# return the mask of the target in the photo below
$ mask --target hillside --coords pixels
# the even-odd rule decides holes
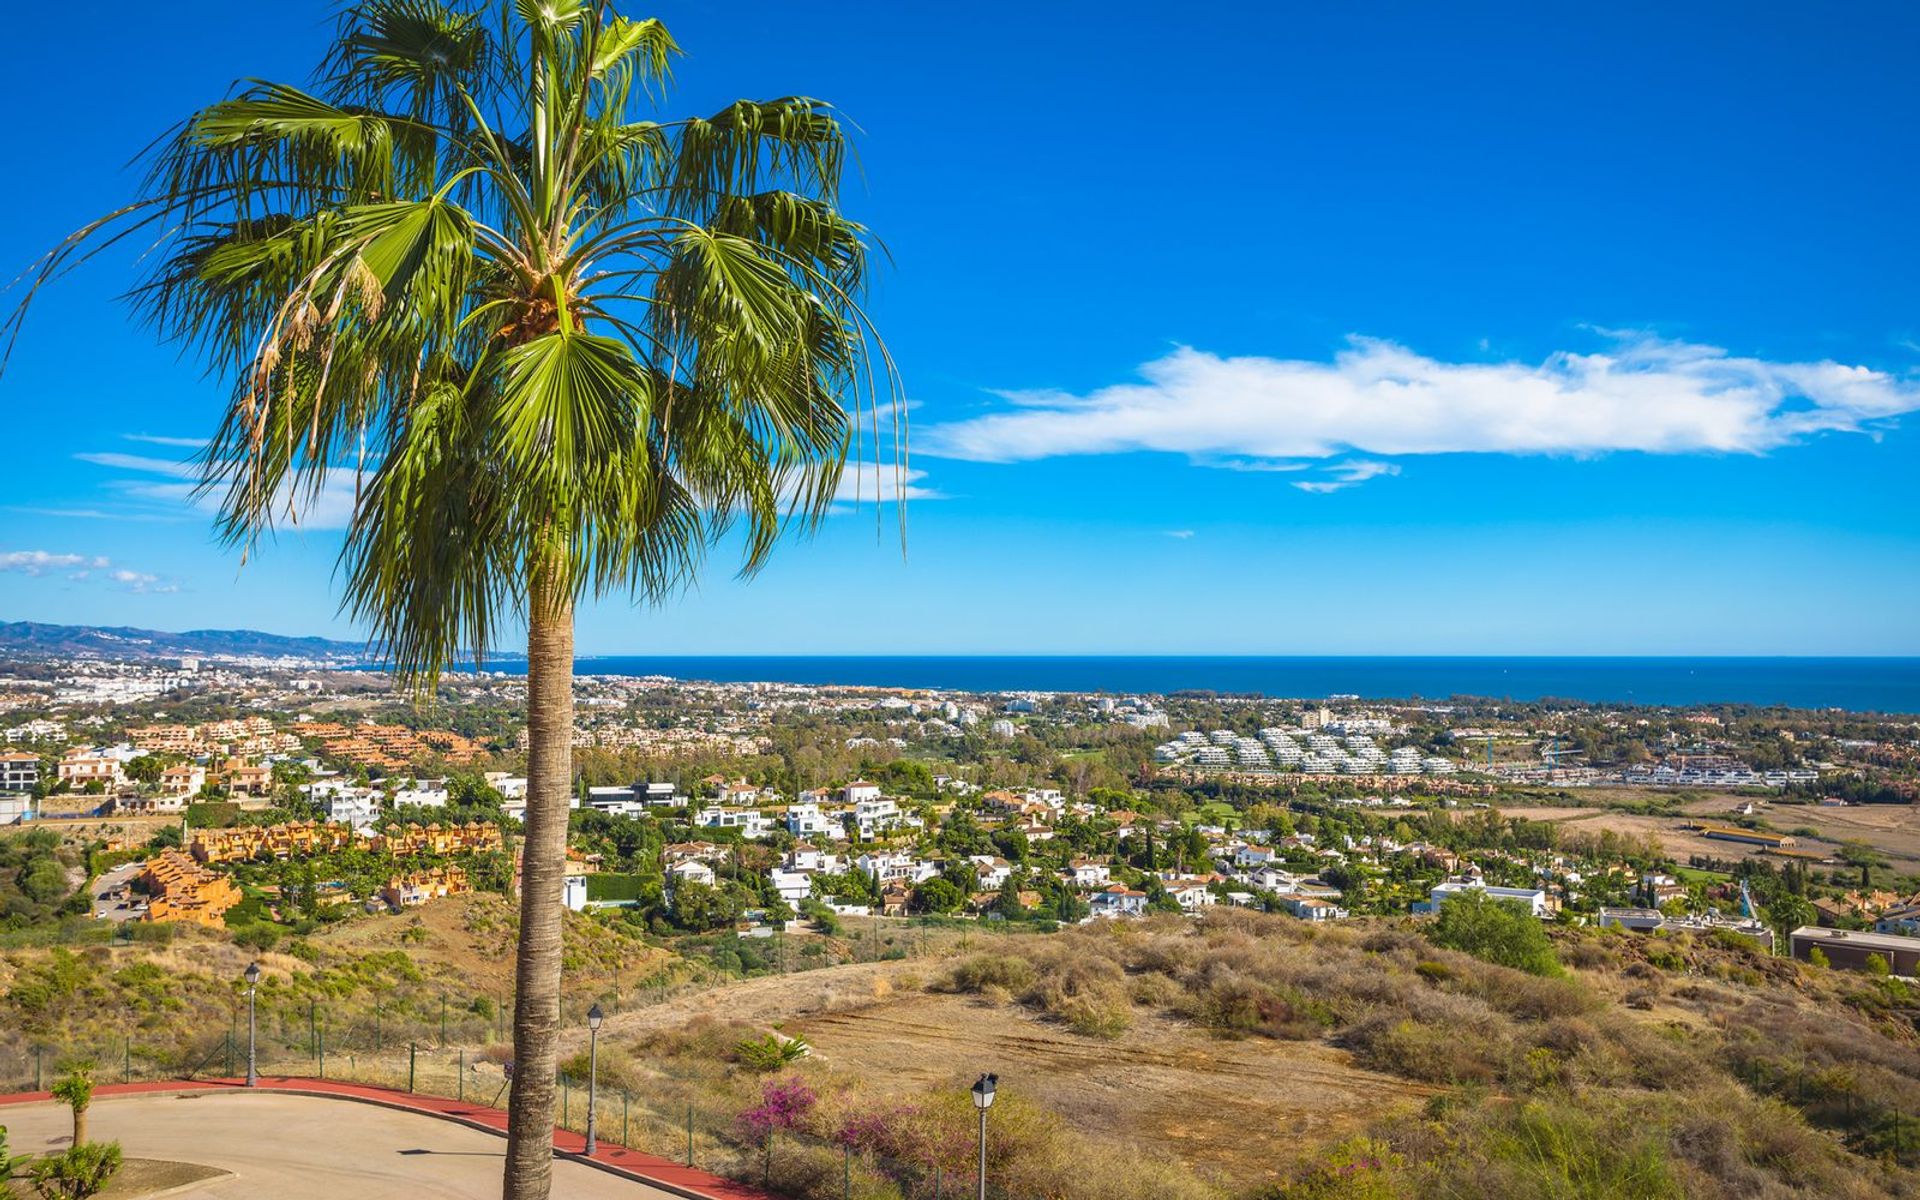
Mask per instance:
[[[1903,981],[1835,972],[1770,957],[1740,937],[1643,937],[1615,931],[1556,929],[1531,974],[1433,944],[1434,924],[1400,920],[1325,925],[1218,910],[1203,921],[1100,922],[1054,936],[977,937],[931,961],[880,962],[746,981],[612,1018],[600,1042],[604,1077],[669,1112],[679,1103],[738,1113],[801,1082],[814,1100],[766,1165],[745,1149],[737,1167],[807,1197],[838,1196],[829,1148],[852,1137],[875,1157],[899,1194],[920,1195],[929,1167],[964,1173],[966,1145],[926,1124],[966,1120],[964,1089],[981,1070],[997,1071],[1006,1108],[995,1109],[1011,1195],[1083,1200],[1127,1193],[1208,1200],[1356,1197],[1862,1197],[1920,1195],[1920,1040],[1913,1031],[1920,999]],[[739,1043],[772,1030],[807,1041],[813,1052],[772,1084],[745,1068]]]
[[[1134,1193],[1183,1200],[1507,1197],[1920,1197],[1919,996],[1902,980],[1843,973],[1768,956],[1738,937],[1655,936],[1531,926],[1532,950],[1491,937],[1481,952],[1528,966],[1524,972],[1448,947],[1434,922],[1378,920],[1322,925],[1234,910],[1204,918],[1098,923],[1057,933],[886,938],[908,956],[743,979],[725,977],[593,920],[569,920],[566,1049],[577,1126],[588,1003],[614,1010],[599,1038],[601,1084],[639,1148],[677,1155],[694,1120],[702,1166],[760,1179],[806,1200],[840,1196],[843,1145],[854,1145],[858,1194],[880,1200],[924,1195],[934,1170],[959,1179],[971,1168],[967,1084],[983,1070],[1000,1074],[993,1169],[1011,1197],[1089,1200]],[[328,1074],[483,1098],[498,1096],[514,913],[500,897],[472,895],[399,916],[355,917],[262,957],[261,1058],[271,1071],[310,1072],[323,1041]],[[137,1077],[222,1067],[227,1032],[244,1029],[243,952],[220,933],[184,930],[165,940],[76,950],[23,946],[0,952],[0,1077],[31,1078],[35,1046],[57,1059],[80,1053]],[[774,1032],[807,1042],[807,1055],[765,1073],[745,1046]],[[778,1136],[764,1145],[753,1129],[778,1106]]]
[[[281,635],[251,630],[197,630],[169,632],[124,627],[74,626],[24,622],[0,623],[0,656],[27,658],[56,656],[136,661],[185,657],[288,657],[340,663],[361,662],[369,657],[366,645],[314,637]]]

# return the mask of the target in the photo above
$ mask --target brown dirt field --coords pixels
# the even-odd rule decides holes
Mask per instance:
[[[924,960],[851,965],[746,981],[718,990],[685,995],[648,1009],[612,1015],[603,1034],[622,1042],[705,1015],[773,1027],[809,1042],[820,1062],[882,1091],[906,1096],[938,1086],[964,1086],[985,1069],[999,1073],[1004,1088],[1023,1088],[1081,1132],[1099,1138],[1138,1140],[1166,1149],[1196,1170],[1238,1179],[1271,1177],[1328,1139],[1349,1135],[1388,1111],[1423,1101],[1434,1089],[1354,1067],[1346,1053],[1319,1043],[1216,1039],[1178,1020],[1135,1012],[1134,1026],[1114,1042],[1076,1035],[1016,1004],[994,1005],[977,997],[918,991],[939,967]]]
[[[1801,836],[1801,849],[1825,851],[1844,841],[1864,841],[1878,848],[1897,869],[1910,872],[1920,869],[1920,805],[1858,805],[1831,807],[1809,804],[1781,804],[1759,799],[1756,812],[1781,832],[1811,827],[1821,835],[1818,841]],[[1750,798],[1715,793],[1687,803],[1680,810],[1684,815],[1669,817],[1644,816],[1600,807],[1511,805],[1499,806],[1506,815],[1559,823],[1573,829],[1610,830],[1625,835],[1656,836],[1670,853],[1683,860],[1694,853],[1729,859],[1760,853],[1758,849],[1706,838],[1680,828],[1685,824],[1722,817]],[[1631,798],[1631,794],[1615,791],[1595,792],[1594,800]]]

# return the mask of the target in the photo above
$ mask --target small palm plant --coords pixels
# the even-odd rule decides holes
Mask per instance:
[[[762,1037],[742,1040],[734,1048],[737,1059],[750,1069],[759,1072],[774,1072],[790,1066],[811,1054],[811,1046],[802,1039],[788,1037],[771,1032]]]
[[[92,1063],[75,1063],[51,1090],[52,1096],[68,1104],[72,1110],[73,1118],[72,1147],[78,1147],[87,1143],[87,1114],[95,1087]]]

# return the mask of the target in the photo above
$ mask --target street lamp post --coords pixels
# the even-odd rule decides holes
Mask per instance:
[[[244,978],[248,988],[249,1022],[247,1071],[245,1086],[250,1088],[257,1087],[258,1081],[256,1051],[256,989],[261,973],[257,962],[251,962],[244,971]]]
[[[998,1075],[989,1073],[981,1076],[971,1088],[972,1098],[979,1117],[978,1158],[978,1200],[987,1200],[987,1113],[994,1100]]]
[[[597,1150],[596,1124],[597,1078],[597,1034],[605,1015],[599,1004],[595,1003],[588,1011],[587,1018],[590,1034],[589,1077],[589,1096],[585,1138],[585,1154],[590,1158]]]

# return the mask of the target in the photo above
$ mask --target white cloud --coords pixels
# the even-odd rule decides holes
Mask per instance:
[[[1386,341],[1356,338],[1330,362],[1251,357],[1227,358],[1185,347],[1140,368],[1141,381],[1102,388],[1083,396],[1057,392],[1008,392],[1009,410],[924,428],[914,446],[920,454],[992,462],[1018,462],[1063,455],[1152,451],[1184,454],[1197,464],[1239,470],[1299,470],[1311,463],[1357,453],[1388,456],[1455,453],[1596,455],[1616,451],[1758,454],[1822,432],[1875,432],[1892,418],[1920,409],[1920,381],[1838,362],[1781,362],[1733,356],[1715,347],[1599,330],[1611,343],[1601,353],[1556,352],[1544,362],[1442,362]],[[1329,468],[1332,477],[1299,482],[1303,491],[1330,491],[1395,471],[1391,465],[1364,461]]]
[[[110,579],[135,593],[169,593],[178,591],[177,585],[165,582],[154,574],[122,568],[111,571]]]
[[[1376,477],[1398,475],[1401,469],[1396,465],[1375,460],[1350,460],[1327,466],[1326,477],[1292,482],[1292,486],[1303,491],[1319,494],[1326,494],[1352,487]]]
[[[211,493],[197,495],[200,470],[194,464],[144,456],[107,452],[78,453],[76,459],[101,466],[137,474],[163,477],[164,481],[123,479],[113,485],[126,494],[213,516],[218,513],[222,496],[218,489]],[[285,497],[273,507],[275,522],[289,527],[311,531],[345,530],[350,523],[355,505],[356,488],[355,471],[344,467],[329,468],[319,492],[311,496],[301,493],[297,503],[289,504]]]
[[[207,444],[207,439],[200,438],[140,433],[129,433],[122,435],[125,440],[156,445],[197,450],[203,450]]]
[[[95,572],[104,572],[103,579],[127,590],[141,593],[178,591],[178,586],[154,574],[115,566],[106,556],[50,552],[41,550],[0,551],[0,571],[9,571],[37,577],[53,572],[64,572],[70,581],[85,581],[94,577]]]
[[[193,479],[198,477],[198,468],[189,462],[113,452],[89,452],[74,455],[77,460],[104,467],[160,475],[182,479]]]
[[[83,575],[93,569],[103,569],[111,565],[109,560],[103,557],[64,553],[52,553],[40,550],[0,552],[0,571],[10,571],[37,577],[51,571],[65,570]]]
[[[944,499],[944,495],[936,489],[921,485],[927,472],[909,468],[897,470],[890,464],[880,464],[877,469],[872,461],[861,463],[849,462],[841,477],[834,501],[836,505],[856,506],[876,502],[892,503],[901,500],[914,501]]]
[[[1192,539],[1195,535],[1195,531],[1190,529],[1182,529],[1178,530],[1171,530],[1165,531],[1166,536],[1179,540],[1187,540]]]

